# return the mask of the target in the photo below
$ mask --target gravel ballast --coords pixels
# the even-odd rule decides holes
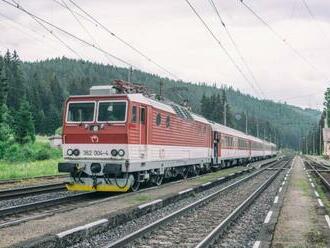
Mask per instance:
[[[262,228],[266,215],[273,205],[274,199],[277,194],[283,178],[285,172],[282,172],[272,183],[252,204],[235,222],[220,238],[214,247],[223,248],[229,248],[233,247],[237,248],[252,247],[257,239],[260,232]]]
[[[223,218],[250,193],[263,183],[265,179],[274,174],[274,171],[265,171],[258,175],[254,178],[242,183],[238,186],[223,193],[217,198],[221,200],[212,201],[205,206],[198,208],[198,211],[194,210],[187,213],[182,217],[180,217],[174,222],[172,222],[158,230],[156,234],[152,234],[146,239],[140,239],[134,242],[134,246],[138,247],[144,245],[155,247],[171,247],[180,245],[185,246],[196,244],[200,238],[196,238],[197,233],[202,231],[208,231],[204,228],[207,226],[211,227],[217,223],[219,218]],[[140,229],[140,228],[157,220],[173,212],[226,186],[234,182],[233,179],[225,183],[182,200],[174,203],[134,220],[128,222],[115,228],[109,229],[109,231],[99,234],[76,244],[71,248],[80,247],[97,247],[106,245],[130,233]],[[184,236],[174,238],[176,233],[186,233]],[[160,239],[158,233],[165,234]],[[208,224],[200,220],[207,219]],[[218,215],[215,219],[214,215]],[[238,178],[234,180],[240,180]],[[220,209],[223,211],[218,211]]]

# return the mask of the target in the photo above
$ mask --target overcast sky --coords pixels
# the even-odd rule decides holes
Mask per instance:
[[[229,31],[258,82],[254,81],[233,46],[208,0],[190,0],[193,5],[250,81],[250,85],[244,78],[194,14],[185,0],[75,0],[75,2],[118,36],[142,51],[152,59],[184,81],[215,83],[219,85],[225,83],[255,96],[289,103],[303,107],[322,108],[323,94],[326,88],[330,86],[330,0],[247,0],[243,1],[256,12],[285,40],[286,44],[277,37],[237,0],[214,0]],[[80,58],[64,46],[30,17],[24,13],[0,1],[0,50],[3,54],[6,48],[17,50],[22,60],[32,61],[61,56]],[[129,62],[139,69],[164,76],[169,75],[86,19],[76,14],[80,25],[69,10],[62,7],[53,0],[19,0],[20,6],[93,44],[97,44],[103,49]],[[74,40],[53,28],[48,27],[78,53],[84,59],[108,64],[125,65],[113,58],[108,57],[94,49]],[[68,0],[64,0],[71,9],[80,13]],[[309,13],[303,1],[309,6]]]

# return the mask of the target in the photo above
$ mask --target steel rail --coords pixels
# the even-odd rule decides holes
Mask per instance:
[[[247,181],[263,172],[265,172],[269,166],[279,165],[285,162],[284,167],[292,160],[286,161],[282,160],[278,160],[263,168],[257,171],[252,174],[237,181],[215,192],[196,201],[170,214],[132,233],[114,242],[103,247],[106,248],[116,248],[123,247],[133,241],[137,239],[145,234],[150,232],[172,220],[182,215],[188,211],[193,209],[201,205],[211,201],[216,198],[219,194],[235,187],[243,182]],[[278,170],[281,171],[283,170]]]
[[[32,203],[24,204],[0,209],[0,217],[3,217],[22,213],[49,207],[55,206],[60,204],[69,203],[73,202],[74,201],[83,199],[94,194],[94,192],[89,192],[87,193],[80,193],[75,195],[56,198]]]
[[[69,176],[67,175],[47,175],[49,176],[44,176],[28,177],[22,178],[6,179],[1,179],[0,181],[0,185],[6,184],[10,184],[19,183],[23,181],[39,179],[50,179],[61,178],[65,178]]]
[[[209,233],[210,234],[203,239],[196,247],[197,248],[206,248],[210,247],[218,240],[220,235],[222,235],[225,230],[230,226],[232,222],[244,212],[253,202],[273,181],[281,172],[283,170],[279,169],[275,174],[268,179],[245,200],[237,207],[216,227]],[[290,161],[288,161],[284,164],[283,169],[288,163],[289,165]]]
[[[329,192],[330,190],[330,183],[318,170],[317,171],[313,165],[313,163],[317,164],[318,165],[316,162],[312,162],[312,161],[305,160],[305,164],[306,162],[311,168],[314,174],[317,175],[318,179],[319,177],[322,183],[327,189]]]
[[[62,183],[48,184],[38,185],[26,187],[12,189],[4,190],[0,190],[0,200],[13,199],[11,198],[23,197],[32,195],[40,193],[46,193],[51,192],[64,190],[66,188],[64,182]]]

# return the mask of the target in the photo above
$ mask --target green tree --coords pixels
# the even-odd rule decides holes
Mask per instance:
[[[15,117],[15,139],[18,143],[23,144],[36,141],[35,140],[35,128],[29,102],[25,99],[24,98],[21,102],[19,109]]]

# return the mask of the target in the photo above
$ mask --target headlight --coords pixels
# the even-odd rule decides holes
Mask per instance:
[[[112,157],[113,156],[117,156],[118,155],[118,151],[116,149],[112,149],[111,152]]]
[[[76,156],[79,156],[80,155],[80,151],[78,149],[74,149],[76,150],[73,150],[73,154]]]
[[[93,125],[93,131],[96,132],[100,129],[99,128],[96,124],[94,127]]]
[[[118,155],[122,157],[125,155],[125,151],[122,149],[121,149],[118,151]]]
[[[95,173],[93,174],[101,172],[101,165],[98,163],[92,163],[90,168],[92,173]]]
[[[73,154],[73,150],[72,149],[68,149],[67,151],[67,155],[70,156],[74,155]]]

